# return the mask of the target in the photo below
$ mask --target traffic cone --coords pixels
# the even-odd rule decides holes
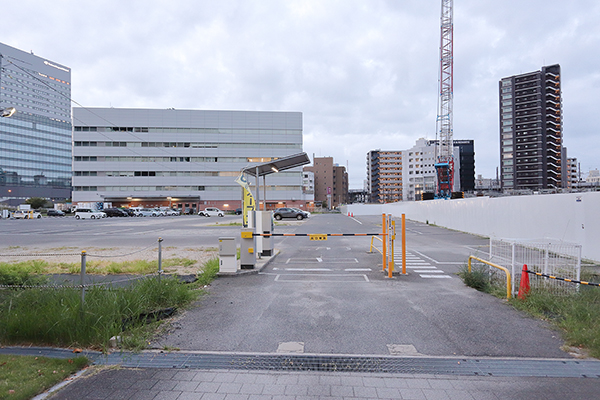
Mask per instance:
[[[519,299],[524,300],[529,293],[530,292],[530,288],[529,275],[527,271],[527,266],[525,263],[523,266],[519,289],[518,296]]]
[[[351,217],[354,217],[353,214],[354,213],[351,213]]]

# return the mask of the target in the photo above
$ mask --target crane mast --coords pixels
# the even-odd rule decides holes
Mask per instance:
[[[454,172],[453,145],[453,52],[453,0],[441,0],[441,17],[440,64],[439,87],[438,110],[436,132],[438,143],[436,149],[436,161],[435,165],[437,180],[435,198],[450,199],[453,190]]]

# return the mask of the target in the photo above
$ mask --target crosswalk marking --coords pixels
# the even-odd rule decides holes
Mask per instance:
[[[445,272],[441,270],[438,270],[436,266],[432,265],[429,261],[425,260],[419,256],[410,253],[406,255],[406,268],[411,270],[416,273],[418,273],[421,278],[428,279],[433,279],[440,278],[444,279],[453,278],[449,275],[445,274]],[[394,254],[395,258],[395,263],[398,268],[402,266],[402,254]]]

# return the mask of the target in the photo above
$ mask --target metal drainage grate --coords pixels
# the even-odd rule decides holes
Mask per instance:
[[[290,355],[272,355],[268,354],[244,355],[213,353],[161,353],[149,352],[137,354],[114,354],[97,358],[96,364],[119,364],[125,367],[204,369],[262,370],[281,371],[310,371],[413,374],[450,375],[495,376],[551,377],[577,377],[600,378],[600,361],[515,359],[469,359],[416,357],[412,358],[396,357],[350,356]]]
[[[138,353],[120,352],[109,354],[102,354],[98,352],[84,351],[81,355],[88,357],[94,364],[105,365],[120,365],[124,367],[151,368],[210,369],[268,371],[307,371],[410,374],[513,377],[600,378],[600,360],[545,359],[449,358],[375,356],[341,356],[262,354],[193,353],[177,352],[157,352],[153,351]],[[0,354],[32,355],[59,358],[70,358],[78,355],[67,349],[5,347],[0,349]]]

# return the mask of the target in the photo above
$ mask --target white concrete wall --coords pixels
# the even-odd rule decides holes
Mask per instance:
[[[501,197],[497,198],[481,197],[464,199],[390,203],[378,205],[349,205],[341,211],[345,213],[350,212],[356,215],[380,215],[384,213],[399,216],[404,213],[407,218],[465,232],[496,238],[511,239],[538,239],[547,238],[582,245],[582,256],[586,259],[600,261],[600,192]]]

